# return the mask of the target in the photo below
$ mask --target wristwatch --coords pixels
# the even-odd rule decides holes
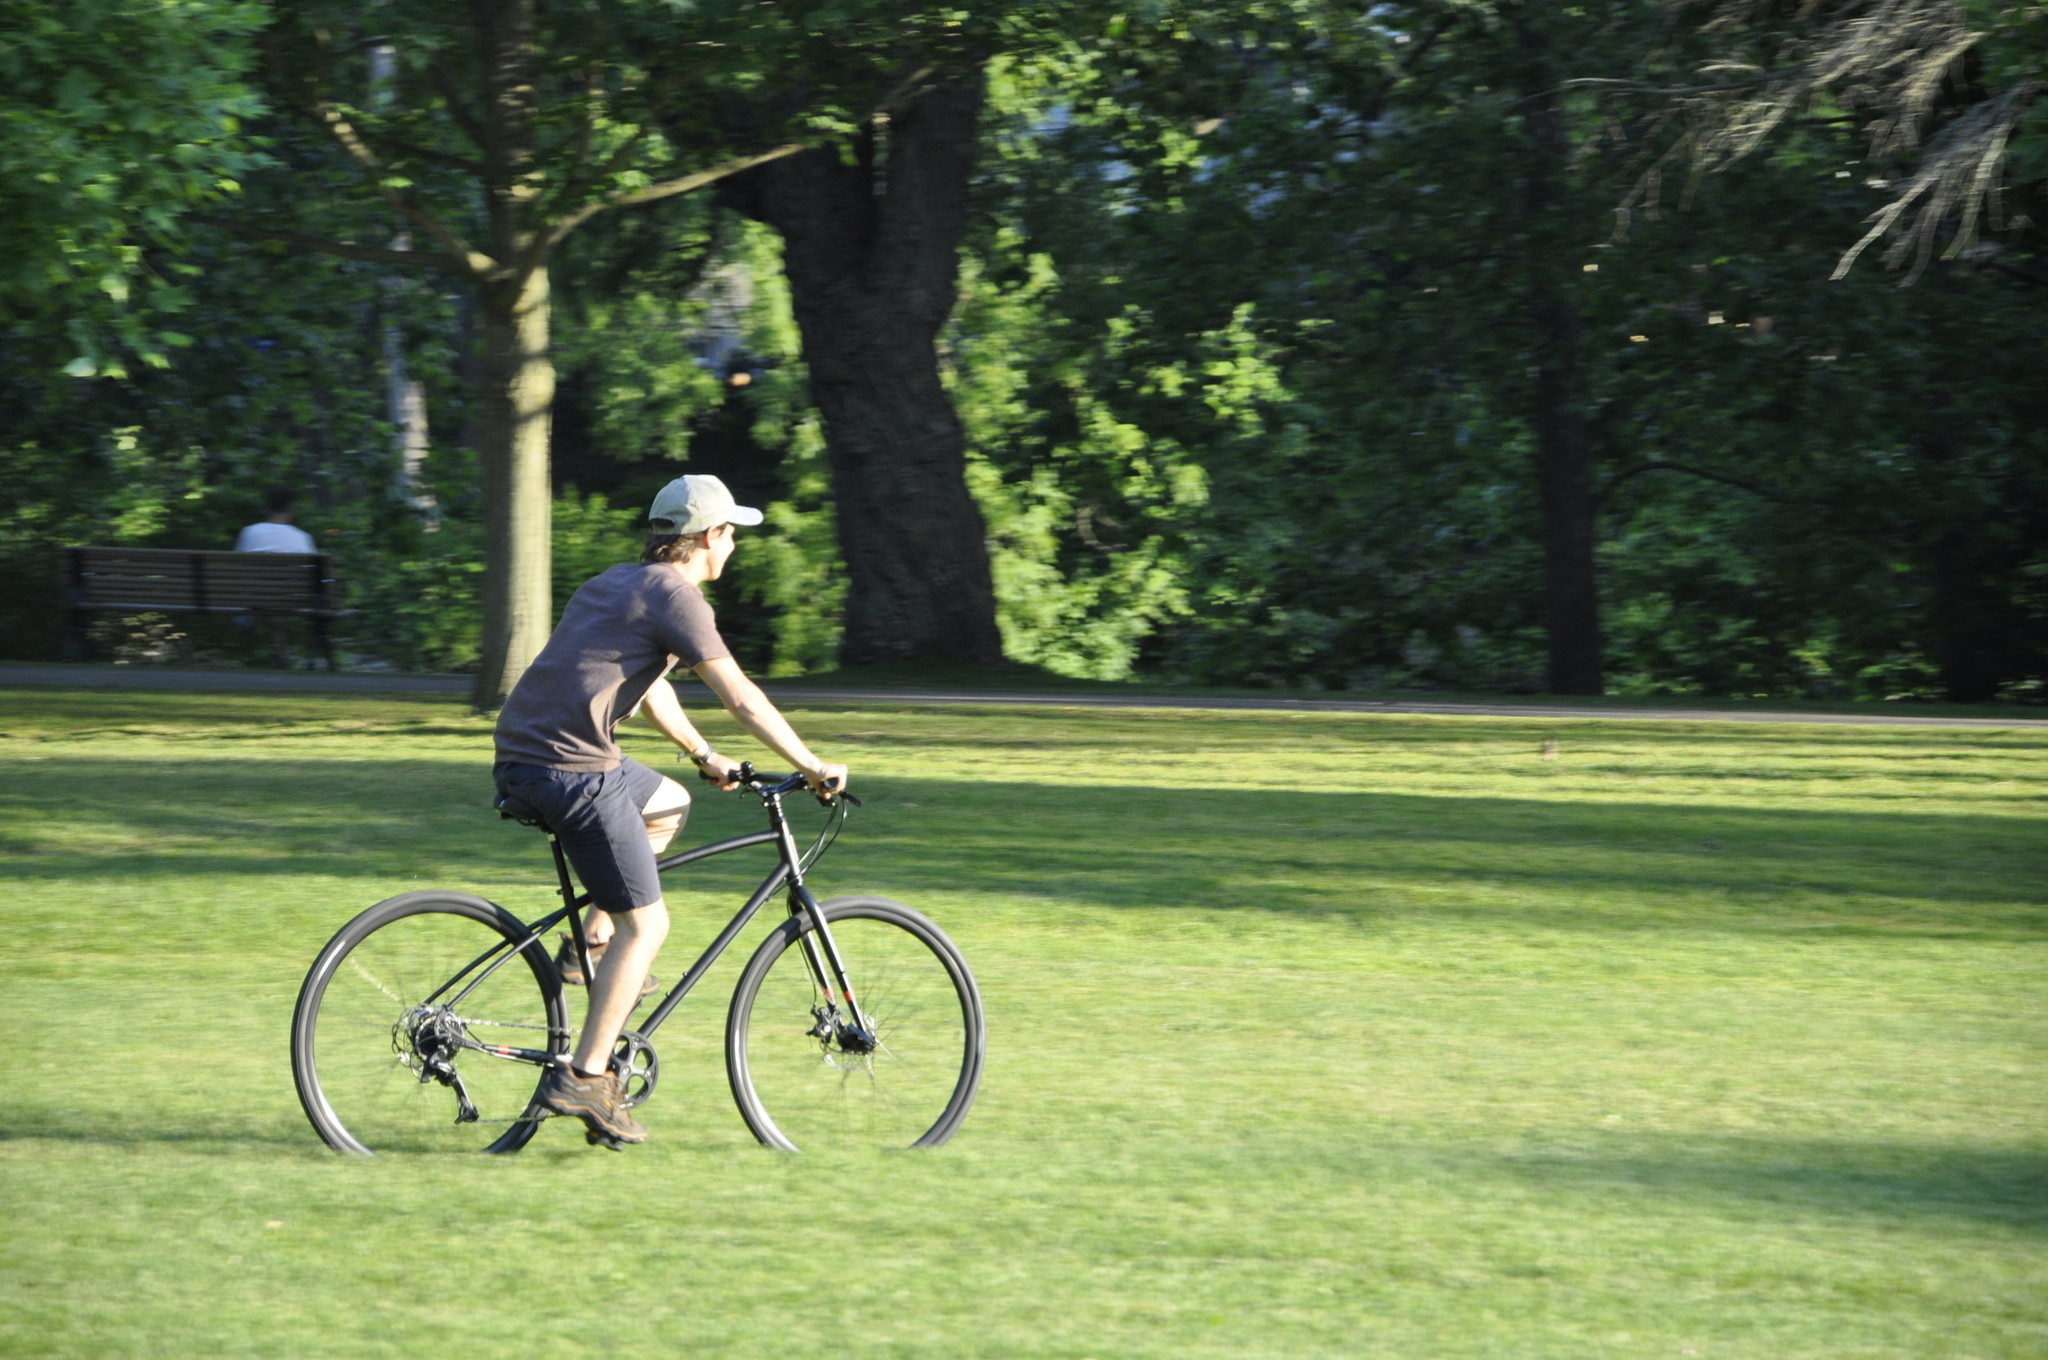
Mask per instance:
[[[706,743],[696,749],[687,752],[679,750],[679,756],[687,759],[701,768],[716,754],[710,744]]]

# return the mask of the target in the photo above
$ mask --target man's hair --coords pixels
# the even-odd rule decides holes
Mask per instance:
[[[266,513],[275,514],[295,509],[298,501],[298,496],[295,490],[286,486],[274,486],[268,490],[265,497]]]
[[[682,535],[657,527],[651,529],[646,538],[641,557],[642,563],[676,563],[687,559],[703,546],[704,534]],[[669,521],[652,521],[656,525],[669,524]]]

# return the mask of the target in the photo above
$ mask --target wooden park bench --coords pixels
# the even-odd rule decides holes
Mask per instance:
[[[330,672],[336,670],[329,632],[330,621],[354,612],[340,607],[340,591],[329,556],[324,554],[90,547],[67,547],[65,551],[71,630],[66,653],[83,658],[91,649],[86,627],[90,613],[113,611],[173,613],[258,614],[307,617],[311,622],[315,640]]]

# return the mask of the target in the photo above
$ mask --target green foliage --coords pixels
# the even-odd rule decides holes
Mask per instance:
[[[1543,512],[1532,469],[1534,364],[1559,355],[1529,302],[1540,285],[1576,317],[1572,402],[1592,441],[1608,673],[1624,692],[1863,697],[1956,691],[2038,698],[2048,680],[2048,417],[2034,360],[2045,337],[2024,237],[1898,288],[1874,269],[1826,281],[1847,227],[1886,201],[1853,124],[1791,125],[1763,158],[1684,190],[1651,172],[1669,134],[1635,108],[1580,90],[1564,108],[1571,151],[1544,210],[1531,212],[1531,98],[1569,76],[1670,83],[1700,58],[1697,36],[1651,6],[1454,4],[1028,5],[973,11],[859,3],[796,10],[720,1],[683,10],[611,3],[544,14],[538,115],[552,188],[530,222],[786,133],[853,128],[907,70],[988,68],[990,95],[957,307],[940,339],[946,379],[969,436],[969,485],[985,517],[1008,655],[1067,677],[1340,687],[1538,688],[1544,651]],[[287,117],[260,123],[277,174],[249,174],[248,10],[196,1],[111,9],[11,6],[0,154],[23,191],[0,216],[11,321],[0,335],[0,471],[15,494],[0,512],[0,628],[14,654],[51,655],[60,636],[55,548],[71,540],[223,545],[274,481],[305,489],[307,518],[359,594],[350,647],[397,664],[455,667],[473,660],[476,623],[475,320],[443,280],[175,227],[171,215],[243,175],[243,216],[281,228],[387,243],[400,224],[323,132]],[[689,196],[598,217],[557,251],[556,604],[582,576],[634,553],[634,509],[677,471],[718,471],[769,511],[717,591],[736,648],[764,672],[793,676],[835,664],[843,584],[824,447],[772,235]],[[432,68],[469,60],[430,6],[384,6],[395,65],[380,94],[355,10],[285,5],[276,37],[291,69],[323,68],[336,103],[418,203],[482,240],[468,144]],[[429,398],[438,529],[396,501],[383,385],[387,326]],[[2039,76],[2048,9],[1986,1],[1972,76],[1996,87]],[[738,394],[697,353],[711,285],[729,275],[751,288],[742,344],[755,382]],[[84,342],[140,353],[171,305],[192,318],[172,368],[56,381]],[[2036,214],[2038,126],[2021,124],[2010,210]]]
[[[745,600],[747,606],[766,615],[768,642],[762,672],[779,677],[831,669],[836,663],[846,582],[838,550],[822,421],[811,403],[788,288],[780,272],[780,242],[771,230],[752,222],[739,228],[733,263],[751,276],[754,297],[744,321],[746,348],[769,364],[747,393],[754,420],[750,435],[759,447],[779,451],[783,497],[765,506],[765,524],[746,534],[743,548],[730,559],[721,598]]]
[[[376,549],[352,553],[349,599],[361,615],[347,634],[352,644],[406,670],[459,671],[473,668],[479,654],[482,620],[481,597],[483,564],[482,525],[472,517],[445,516],[430,533],[416,526],[364,536]],[[570,486],[555,497],[552,508],[552,585],[557,617],[581,583],[613,566],[639,560],[641,513],[631,508],[613,508],[602,494],[583,495]]]
[[[462,407],[450,357],[456,342],[444,298],[421,289],[384,289],[369,266],[322,258],[278,274],[268,257],[207,228],[187,233],[187,257],[202,267],[188,285],[193,309],[210,319],[171,367],[84,379],[59,375],[71,342],[65,331],[24,321],[0,331],[0,399],[11,416],[0,438],[11,494],[0,510],[0,570],[14,586],[0,595],[0,627],[14,656],[54,656],[64,629],[56,550],[68,543],[128,542],[146,546],[227,548],[240,527],[262,516],[266,488],[287,485],[301,496],[299,523],[339,558],[345,582],[366,581],[412,547],[413,517],[392,495],[396,459],[384,411],[382,319],[400,328],[438,418],[457,427]],[[436,496],[459,519],[474,499],[473,464],[448,456]],[[234,636],[216,631],[210,640],[233,652]]]
[[[347,580],[349,601],[360,613],[351,630],[351,640],[401,669],[423,671],[462,671],[476,665],[482,624],[481,592],[483,565],[482,525],[472,519],[446,516],[431,533],[419,533],[413,542],[391,545],[404,551],[361,555]]]
[[[557,617],[575,590],[588,579],[618,564],[638,561],[643,538],[644,512],[634,508],[613,508],[603,495],[580,496],[574,487],[567,487],[554,498],[552,520],[553,595]]]
[[[1015,236],[1004,232],[989,243],[988,265],[968,267],[947,341],[950,385],[970,443],[969,482],[989,527],[991,562],[1007,656],[1063,675],[1100,679],[1127,678],[1140,643],[1162,620],[1186,611],[1186,588],[1168,529],[1206,494],[1201,473],[1171,441],[1157,441],[1117,416],[1086,387],[1082,362],[1070,358],[1047,363],[1047,301],[1057,284],[1046,256],[1019,258]],[[1071,422],[1049,423],[1045,406],[1067,405]],[[1116,511],[1090,496],[1099,485],[1116,498]],[[1005,268],[1017,282],[1006,288],[987,272]],[[1103,341],[1109,351],[1130,328],[1120,324]]]
[[[1207,491],[1200,511],[1146,519],[1118,548],[1170,554],[1192,607],[1153,625],[1139,660],[1151,672],[1217,681],[1532,688],[1540,684],[1543,610],[1540,512],[1531,468],[1532,365],[1552,342],[1528,303],[1539,280],[1568,298],[1580,335],[1569,356],[1596,455],[1611,666],[1626,688],[1685,692],[1874,695],[1923,692],[1938,659],[1948,686],[1968,652],[2019,689],[2048,667],[2025,590],[2025,561],[2046,514],[2032,384],[2005,362],[2040,345],[2038,310],[2010,281],[1955,272],[1902,296],[1883,279],[1825,283],[1828,235],[1882,200],[1853,174],[1854,139],[1827,127],[1803,130],[1776,159],[1672,204],[1651,181],[1620,236],[1614,222],[1655,129],[1618,120],[1587,96],[1566,110],[1575,150],[1545,214],[1530,216],[1528,97],[1566,75],[1630,73],[1663,80],[1688,57],[1641,7],[1384,9],[1360,20],[1305,6],[1262,8],[1234,29],[1195,9],[1131,35],[1116,53],[1000,72],[984,195],[1000,226],[977,243],[989,275],[1031,302],[1040,380],[1005,417],[1011,427],[1110,428],[1201,469]],[[1100,513],[1128,517],[1122,491],[1066,465],[1051,471],[1068,554]],[[1052,374],[1083,374],[1063,393]]]
[[[254,57],[250,38],[264,20],[262,7],[240,0],[6,0],[0,4],[0,178],[9,188],[0,216],[0,318],[30,318],[65,335],[67,372],[121,376],[132,357],[159,368],[192,337],[171,328],[192,303],[178,214],[225,199],[261,159],[244,126],[262,107],[244,81]]]

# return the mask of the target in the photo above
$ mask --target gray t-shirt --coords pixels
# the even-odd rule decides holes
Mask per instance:
[[[586,582],[573,596],[545,647],[517,684],[500,713],[495,732],[497,759],[564,770],[602,772],[617,768],[622,756],[612,734],[654,683],[679,661],[686,666],[732,655],[717,631],[714,614],[701,592],[667,564],[618,565]]]

